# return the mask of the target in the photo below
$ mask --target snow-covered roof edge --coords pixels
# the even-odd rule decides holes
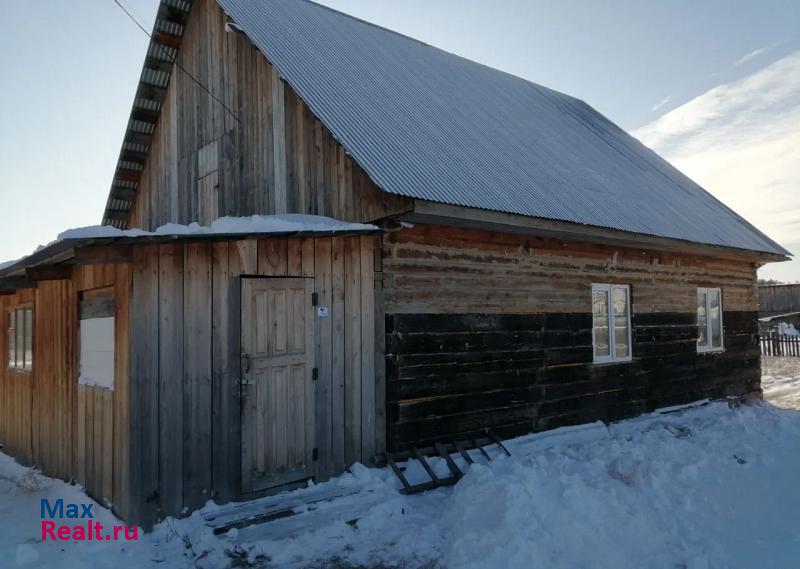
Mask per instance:
[[[246,217],[225,217],[217,219],[207,227],[195,222],[187,225],[168,223],[151,232],[139,229],[122,230],[111,226],[100,225],[69,229],[60,233],[55,240],[44,246],[40,246],[32,253],[19,259],[0,263],[0,278],[12,274],[37,262],[42,262],[52,255],[76,246],[123,241],[128,244],[143,242],[201,239],[212,238],[223,239],[227,237],[234,239],[266,237],[355,235],[376,233],[381,231],[377,225],[347,222],[323,216],[299,214],[257,215]]]

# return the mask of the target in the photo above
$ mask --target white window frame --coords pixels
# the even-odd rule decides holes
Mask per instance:
[[[725,350],[724,343],[724,307],[723,302],[722,289],[717,287],[698,287],[696,293],[696,300],[701,293],[705,293],[706,302],[705,311],[707,338],[707,344],[701,346],[698,336],[697,349],[697,353],[707,353],[722,352]],[[712,347],[712,339],[710,313],[711,301],[710,303],[711,292],[715,292],[719,294],[720,310],[720,346],[716,347]],[[696,323],[699,325],[699,321]]]
[[[608,301],[607,309],[609,342],[609,356],[598,356],[596,353],[596,342],[593,309],[592,310],[592,341],[593,363],[597,364],[612,363],[622,363],[632,361],[633,348],[632,341],[632,329],[631,322],[632,306],[630,290],[630,285],[608,284],[592,284],[592,304],[594,301],[594,292],[606,292]],[[627,304],[627,319],[628,341],[629,350],[627,356],[623,357],[616,356],[616,346],[614,329],[613,324],[613,293],[615,289],[624,289],[626,292]]]

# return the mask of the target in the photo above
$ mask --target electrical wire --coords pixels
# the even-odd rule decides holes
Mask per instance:
[[[207,93],[229,113],[237,122],[242,123],[237,115],[229,108],[201,82],[181,65],[177,60],[177,53],[174,58],[159,43],[154,43],[165,57],[166,60],[171,62],[196,84]],[[123,3],[119,0],[112,0],[140,30],[152,40],[152,35],[145,27]]]

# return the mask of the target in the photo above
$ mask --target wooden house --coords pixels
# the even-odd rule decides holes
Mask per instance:
[[[123,518],[147,526],[166,515],[181,515],[211,501],[239,500],[339,474],[355,461],[372,464],[383,452],[472,437],[487,428],[504,437],[590,421],[609,421],[704,398],[760,393],[756,269],[764,263],[785,260],[789,253],[583,102],[304,0],[162,0],[103,218],[106,229],[69,235],[31,256],[0,269],[0,313],[7,331],[0,341],[0,439],[6,451],[51,475],[76,480]],[[276,231],[238,230],[203,232],[168,225],[256,215],[326,216],[344,222]]]

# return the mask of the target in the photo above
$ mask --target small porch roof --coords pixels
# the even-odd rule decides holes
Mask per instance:
[[[22,258],[0,264],[0,292],[34,287],[37,281],[54,279],[59,270],[66,270],[72,266],[82,264],[124,262],[130,259],[130,247],[139,245],[184,242],[206,242],[293,237],[313,237],[367,235],[382,232],[376,225],[346,222],[326,217],[297,214],[239,217],[227,217],[218,219],[209,226],[202,226],[196,223],[187,225],[167,224],[152,232],[137,229],[123,230],[108,226],[94,226],[68,230],[62,233],[51,243]]]

